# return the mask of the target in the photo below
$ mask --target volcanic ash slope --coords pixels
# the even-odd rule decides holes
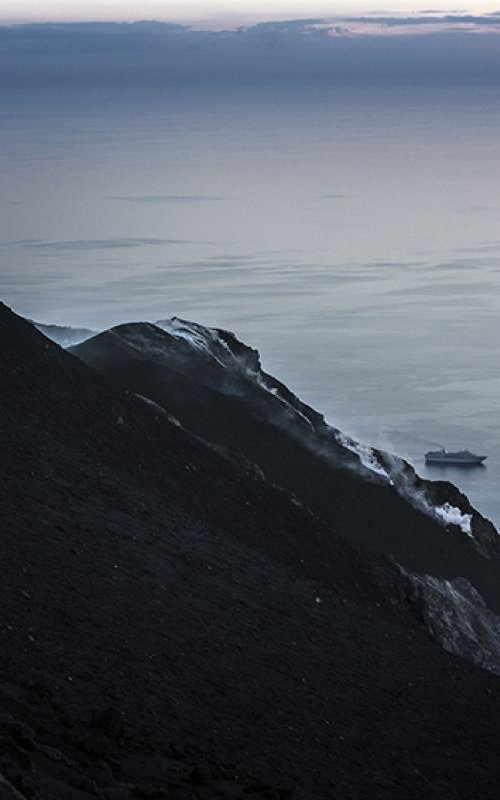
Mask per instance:
[[[460,529],[447,531],[435,518],[418,510],[383,475],[369,480],[357,467],[358,456],[336,441],[340,463],[330,469],[336,510],[313,505],[314,476],[308,476],[310,445],[269,419],[270,390],[254,414],[240,414],[250,401],[234,386],[224,393],[214,384],[137,355],[135,373],[122,339],[123,373],[105,378],[42,336],[31,325],[0,305],[1,579],[0,791],[7,797],[60,798],[121,797],[242,798],[454,797],[496,797],[499,777],[496,743],[500,734],[500,685],[497,677],[446,652],[430,638],[401,569],[384,558],[385,538],[378,550],[365,544],[386,530],[391,543],[396,524],[423,537],[411,558],[423,558],[428,544],[435,539],[436,564],[446,563],[451,541],[461,561],[485,565],[487,588],[495,566]],[[188,429],[206,399],[220,408],[233,440],[217,442],[217,416],[212,430]],[[285,418],[300,414],[302,430],[320,426],[320,418],[275,385]],[[150,367],[160,385],[168,374],[180,406],[175,408],[137,381]],[[244,447],[264,431],[270,440]]]

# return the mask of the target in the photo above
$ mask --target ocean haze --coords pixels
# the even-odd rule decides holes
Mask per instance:
[[[260,349],[265,367],[346,432],[410,458],[423,474],[455,480],[498,525],[500,509],[496,488],[500,477],[498,422],[500,323],[498,212],[500,168],[500,89],[494,88],[435,87],[257,86],[207,86],[130,89],[58,87],[4,91],[1,110],[2,214],[0,220],[0,295],[17,311],[40,321],[100,329],[129,319],[158,319],[175,315],[234,330],[241,339]],[[464,445],[488,455],[487,468],[470,472],[424,470],[423,455],[433,441],[455,449]]]

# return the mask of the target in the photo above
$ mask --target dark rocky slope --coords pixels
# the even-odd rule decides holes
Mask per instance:
[[[498,560],[500,539],[493,526],[471,507],[468,499],[449,483],[422,481],[407,463],[386,454],[368,453],[379,473],[367,469],[342,435],[328,427],[320,414],[303,404],[283,384],[262,371],[257,352],[239,342],[232,334],[177,320],[164,323],[166,330],[148,324],[122,325],[93,338],[71,351],[102,373],[116,387],[125,388],[154,400],[182,423],[187,429],[256,463],[270,481],[293,493],[337,533],[365,550],[389,554],[410,571],[446,578],[465,577],[479,590],[493,610],[500,612],[500,567]],[[432,510],[449,504],[472,518],[473,539],[453,524],[445,527]],[[397,488],[383,475],[384,469]]]
[[[33,327],[0,305],[0,487],[1,528],[0,635],[0,796],[10,798],[221,798],[347,798],[496,797],[499,777],[497,742],[500,732],[500,685],[497,678],[442,651],[427,635],[390,567],[359,554],[343,538],[286,494],[215,452],[139,399],[113,391],[91,370],[34,331]],[[384,501],[389,514],[393,494]]]

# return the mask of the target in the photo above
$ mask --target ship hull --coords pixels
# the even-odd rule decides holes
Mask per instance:
[[[462,466],[475,466],[482,465],[486,458],[486,456],[482,456],[466,457],[462,458],[458,457],[453,457],[425,456],[425,460],[426,464]]]

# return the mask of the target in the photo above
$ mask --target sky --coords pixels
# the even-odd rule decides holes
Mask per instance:
[[[113,20],[128,21],[146,19],[190,23],[200,23],[207,27],[215,27],[252,23],[258,20],[316,17],[340,17],[352,15],[374,14],[381,16],[398,13],[405,15],[427,12],[430,5],[423,0],[342,0],[334,3],[323,0],[230,0],[148,0],[138,3],[134,0],[36,0],[0,0],[0,23],[8,23],[55,21]],[[499,0],[481,0],[463,7],[454,0],[439,0],[436,12],[479,15],[498,12],[500,4]]]

